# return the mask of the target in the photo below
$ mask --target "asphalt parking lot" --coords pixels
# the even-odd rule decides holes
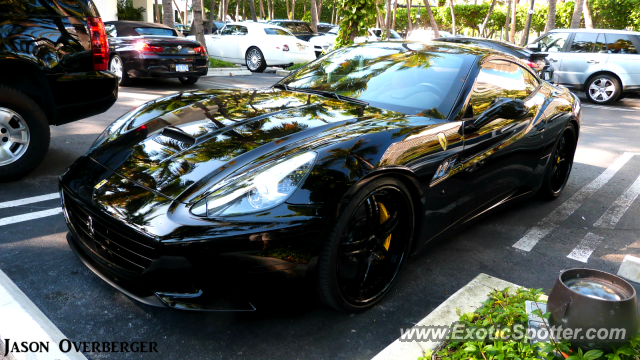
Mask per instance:
[[[566,190],[560,198],[552,202],[530,200],[516,204],[478,222],[452,238],[444,240],[412,258],[392,293],[371,311],[353,315],[335,312],[320,304],[310,289],[264,293],[265,304],[256,304],[258,311],[249,313],[191,313],[150,307],[131,300],[98,278],[77,259],[66,243],[66,227],[55,195],[26,205],[8,206],[22,199],[57,193],[57,176],[87,149],[108,124],[130,109],[156,97],[190,89],[267,87],[282,77],[269,74],[242,77],[204,78],[194,85],[183,85],[174,80],[146,81],[121,90],[118,102],[104,114],[52,129],[51,147],[43,165],[21,181],[0,184],[0,267],[71,341],[156,341],[163,359],[271,358],[346,358],[369,359],[401,335],[398,329],[412,326],[479,273],[485,273],[523,286],[550,289],[561,269],[587,267],[616,273],[625,255],[640,256],[640,201],[635,201],[640,186],[640,98],[626,99],[611,106],[594,106],[584,101],[582,128],[573,171]],[[111,354],[87,353],[87,358],[140,358],[146,354]]]

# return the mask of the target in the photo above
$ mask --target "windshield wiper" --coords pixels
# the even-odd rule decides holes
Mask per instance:
[[[278,84],[285,86],[285,90],[306,93],[328,97],[343,101],[352,102],[363,106],[367,106],[370,104],[362,100],[346,96],[336,94],[332,92],[321,90],[310,89],[298,88],[290,88],[283,84]]]
[[[287,85],[285,84],[283,84],[277,83],[271,86],[274,88],[283,89],[288,91],[289,89]]]

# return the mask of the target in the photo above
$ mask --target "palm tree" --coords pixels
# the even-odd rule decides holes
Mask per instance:
[[[584,12],[585,24],[585,28],[589,29],[593,29],[594,28],[593,24],[592,13],[588,3],[588,0],[584,0],[584,9],[583,7]]]
[[[310,3],[311,10],[312,28],[314,33],[317,33],[317,25],[319,21],[318,18],[318,8],[316,4],[318,2],[315,0],[311,0],[311,5]]]
[[[450,0],[450,6],[452,21],[452,35],[455,36],[456,34],[455,15],[453,0]]]
[[[437,24],[434,18],[432,10],[430,5],[427,0],[423,0],[424,5],[426,9],[429,18],[430,24],[430,25],[434,33],[434,38],[440,37],[439,36],[439,32]],[[394,18],[395,16],[395,6],[394,8]],[[396,0],[396,4],[397,4],[397,0]]]
[[[393,17],[392,23],[392,27],[395,31],[396,25],[396,18],[397,10],[398,0],[394,0]]]
[[[203,0],[193,0],[192,4],[193,4],[192,8],[193,14],[193,27],[196,39],[200,44],[204,45],[206,44],[204,36],[203,21],[202,14],[203,4]],[[186,13],[185,16],[186,18]]]
[[[391,23],[391,0],[387,0],[386,16],[386,20],[385,29],[386,27],[385,36],[386,40],[390,39],[389,38],[389,35]]]
[[[412,32],[413,28],[412,23],[411,12],[412,4],[412,0],[407,0],[407,11],[408,21],[407,36]],[[454,0],[450,0],[452,1]]]
[[[580,28],[580,24],[583,10],[583,1],[581,0],[577,0],[574,6],[574,10],[570,26],[570,28]]]
[[[508,0],[506,14],[506,18],[504,28],[504,36],[508,42],[509,36],[508,36],[510,19],[511,9],[511,5],[512,1],[510,0]],[[503,40],[502,35],[502,31],[500,40],[502,41]],[[554,0],[550,0],[552,1]]]
[[[485,36],[486,38],[486,26],[488,22],[493,10],[496,3],[496,0],[493,0],[491,4],[488,12],[480,28],[481,36]]]
[[[556,0],[549,0],[548,12],[548,16],[544,32],[546,33],[547,32],[551,30],[555,29],[556,9]]]
[[[174,27],[173,12],[172,4],[172,0],[162,0],[163,18],[163,24],[168,26],[172,28]]]
[[[509,40],[510,42],[515,44],[516,23],[517,1],[518,0],[514,0],[513,3],[512,13],[511,18],[511,27],[509,35]]]
[[[154,22],[157,23],[162,23],[162,21],[160,17],[159,7],[158,2],[158,0],[155,0],[154,8],[155,10]]]
[[[254,0],[249,0],[249,6],[253,21],[256,22],[258,21],[256,15]]]

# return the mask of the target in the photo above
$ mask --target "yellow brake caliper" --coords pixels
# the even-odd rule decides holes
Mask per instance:
[[[383,203],[379,202],[377,202],[378,205],[380,209],[380,224],[382,224],[390,218],[390,216],[386,208]],[[391,238],[391,233],[385,240],[383,244],[384,248],[388,251],[389,249]]]

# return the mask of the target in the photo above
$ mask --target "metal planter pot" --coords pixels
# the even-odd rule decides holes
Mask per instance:
[[[592,349],[599,349],[605,351],[611,351],[611,346],[620,347],[627,340],[633,337],[638,330],[639,322],[637,304],[636,291],[628,282],[617,276],[602,271],[590,269],[571,269],[561,273],[549,296],[547,304],[547,311],[551,313],[549,321],[552,330],[560,328],[573,330],[565,332],[561,331],[556,333],[559,338],[570,342],[572,348],[581,348],[585,351]]]

